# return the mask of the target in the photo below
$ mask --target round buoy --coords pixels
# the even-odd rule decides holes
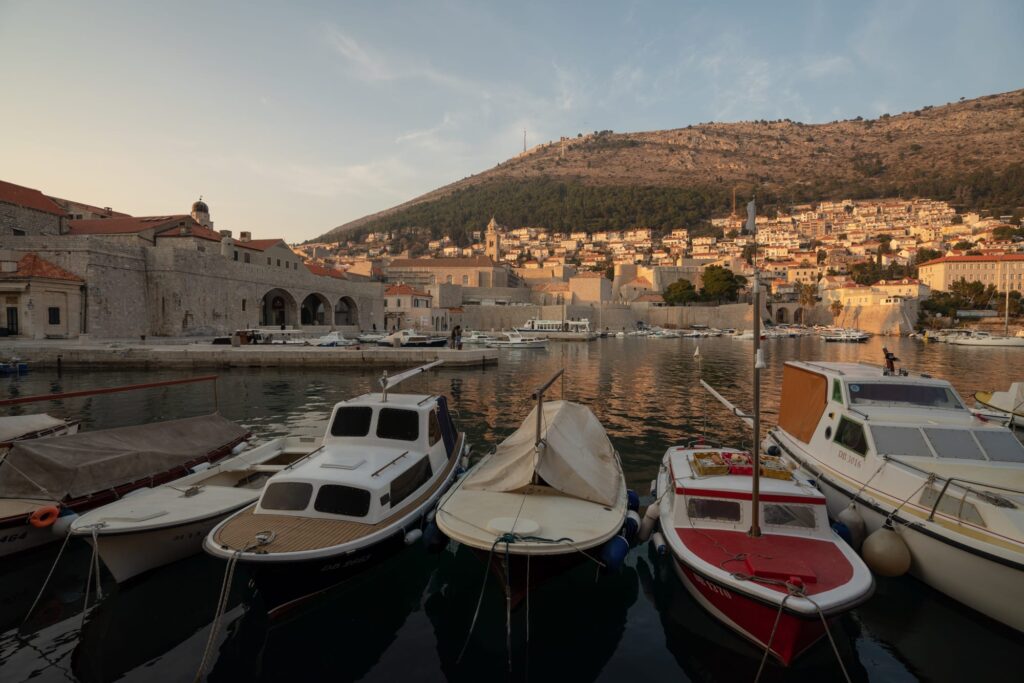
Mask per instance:
[[[660,506],[655,502],[648,506],[641,522],[638,537],[639,542],[646,542],[650,537],[657,524],[660,514]]]
[[[665,555],[667,552],[667,545],[664,536],[659,532],[655,532],[652,537],[652,543],[658,555]]]
[[[601,549],[601,560],[604,565],[606,570],[614,573],[620,570],[629,551],[629,543],[622,535],[616,535],[607,541]]]
[[[865,562],[872,571],[881,576],[892,577],[900,576],[906,573],[911,565],[911,557],[908,547],[901,537],[889,525],[872,532],[864,541],[861,553]]]
[[[627,492],[627,506],[628,510],[633,511],[638,511],[640,502],[639,496],[634,490],[630,489]]]
[[[56,506],[44,506],[34,511],[29,518],[29,523],[36,528],[45,528],[54,524],[57,520],[60,514],[60,509]]]
[[[855,549],[860,549],[865,537],[865,522],[855,503],[851,503],[848,507],[844,508],[837,516],[836,520],[844,525],[848,530],[850,537],[849,544]]]

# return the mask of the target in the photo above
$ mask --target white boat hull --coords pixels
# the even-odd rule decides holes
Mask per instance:
[[[980,338],[963,337],[949,339],[945,342],[953,345],[966,346],[993,347],[1024,347],[1024,338],[1012,337],[1002,337]]]
[[[52,528],[38,528],[25,524],[18,527],[11,527],[0,530],[0,558],[32,549],[61,539]]]

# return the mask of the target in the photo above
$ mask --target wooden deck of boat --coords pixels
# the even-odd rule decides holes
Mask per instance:
[[[255,545],[256,534],[272,531],[275,535],[273,542],[259,546],[257,553],[282,553],[314,550],[352,542],[381,530],[394,523],[409,511],[416,508],[436,493],[458,462],[461,452],[458,445],[447,465],[431,486],[412,502],[376,524],[369,524],[359,522],[274,514],[255,514],[255,504],[240,512],[221,527],[214,536],[214,541],[223,547],[238,550]]]

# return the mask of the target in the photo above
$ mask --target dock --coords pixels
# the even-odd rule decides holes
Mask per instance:
[[[149,344],[136,342],[81,345],[72,343],[0,344],[0,358],[16,357],[28,362],[31,369],[54,367],[70,368],[91,367],[159,369],[175,368],[196,369],[202,368],[289,367],[324,368],[411,367],[443,359],[445,367],[483,367],[498,363],[499,350],[489,348],[475,348],[459,350],[444,348],[385,348],[367,344],[356,347],[321,347],[297,345],[248,345],[237,347],[204,343],[182,344]]]

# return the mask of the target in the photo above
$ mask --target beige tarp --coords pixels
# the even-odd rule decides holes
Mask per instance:
[[[463,488],[492,491],[514,491],[531,483],[535,471],[551,487],[569,495],[608,506],[616,504],[623,484],[623,476],[613,447],[599,421],[586,406],[565,401],[551,401],[543,404],[541,437],[543,441],[538,451],[535,447],[537,408],[533,410],[518,429],[498,446],[494,455],[473,469],[463,484]]]
[[[1007,391],[997,392],[992,393],[989,403],[995,407],[1008,412],[1024,413],[1024,382],[1013,382]]]
[[[58,501],[68,498],[72,499],[166,472],[187,462],[201,458],[239,440],[247,434],[246,430],[218,415],[197,417],[41,439],[16,441],[0,464],[0,498],[46,498]]]
[[[28,434],[61,426],[66,423],[62,420],[44,413],[27,415],[0,417],[0,443],[6,443],[22,437]]]

